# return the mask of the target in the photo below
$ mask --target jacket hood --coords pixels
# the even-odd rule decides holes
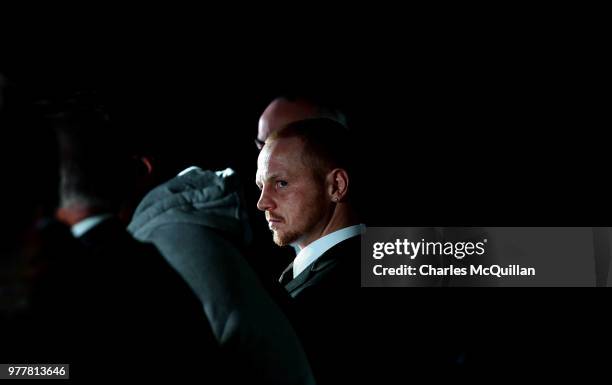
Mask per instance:
[[[215,172],[201,169],[197,167],[190,167],[174,178],[156,187],[146,195],[136,209],[128,229],[136,238],[142,241],[148,241],[153,233],[158,227],[169,224],[196,224],[219,230],[246,244],[250,242],[252,235],[248,220],[240,181],[238,176],[231,168]]]

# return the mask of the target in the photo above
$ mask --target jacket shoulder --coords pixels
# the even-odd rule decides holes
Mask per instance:
[[[336,293],[340,293],[360,287],[360,251],[361,237],[354,237],[341,242],[330,249],[314,262],[303,272],[291,282],[286,287],[292,297],[305,296],[307,295],[317,297],[321,296],[330,297]]]

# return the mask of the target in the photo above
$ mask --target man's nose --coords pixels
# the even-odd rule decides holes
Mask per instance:
[[[269,193],[265,187],[261,190],[261,192],[260,197],[257,203],[257,208],[262,211],[266,211],[271,210],[275,208],[275,204]]]

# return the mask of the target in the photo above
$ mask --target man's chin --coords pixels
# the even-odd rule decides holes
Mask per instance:
[[[297,238],[297,234],[285,233],[280,233],[277,231],[273,231],[273,240],[276,245],[283,247],[283,246],[287,246],[296,241],[298,237]]]

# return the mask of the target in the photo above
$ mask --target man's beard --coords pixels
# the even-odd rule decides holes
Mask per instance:
[[[279,246],[286,246],[300,241],[308,237],[320,222],[324,215],[324,208],[313,205],[313,209],[306,212],[307,216],[304,221],[300,223],[299,227],[282,231],[273,231],[273,242]]]
[[[301,234],[295,231],[282,233],[282,235],[277,231],[273,231],[273,240],[276,245],[281,246],[285,246],[289,245],[293,243],[299,239]]]

